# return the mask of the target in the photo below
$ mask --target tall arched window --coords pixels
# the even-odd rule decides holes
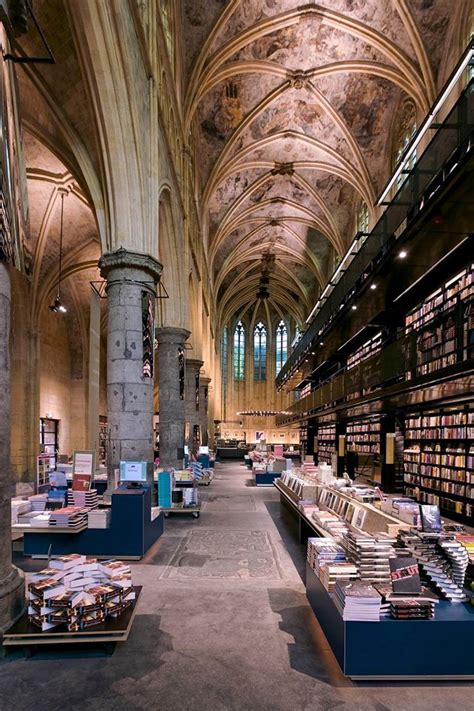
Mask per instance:
[[[266,380],[267,341],[267,331],[265,326],[262,322],[258,322],[254,329],[254,381],[262,381]]]
[[[282,319],[278,324],[276,330],[276,374],[278,374],[285,363],[287,359],[288,355],[288,334],[287,327]]]
[[[416,131],[416,110],[414,104],[410,101],[406,101],[403,106],[397,124],[397,129],[394,144],[394,168],[396,168],[404,157],[406,150],[412,139]],[[416,151],[414,151],[409,160],[405,165],[404,170],[411,170],[414,166],[416,162]],[[397,190],[407,178],[407,174],[403,172],[398,177],[396,183]]]
[[[236,326],[234,333],[233,365],[234,371],[234,380],[245,380],[245,329],[241,321],[239,321]]]
[[[228,338],[228,330],[227,326],[225,326],[222,333],[221,342],[221,364],[222,382],[224,389],[227,381],[227,360]]]

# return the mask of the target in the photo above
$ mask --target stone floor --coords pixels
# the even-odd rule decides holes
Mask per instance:
[[[201,518],[176,517],[167,519],[165,534],[140,564],[133,565],[134,579],[145,587],[132,633],[127,643],[117,648],[112,657],[89,651],[40,652],[28,660],[15,651],[0,662],[0,711],[184,710],[337,711],[474,710],[473,684],[463,683],[420,684],[392,683],[355,684],[343,677],[306,599],[303,581],[304,553],[280,517],[278,495],[272,488],[254,488],[249,485],[247,470],[238,463],[218,465],[212,485],[200,490],[205,501]],[[24,561],[25,568],[31,569],[31,563]]]

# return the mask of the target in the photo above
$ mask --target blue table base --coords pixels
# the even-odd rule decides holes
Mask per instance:
[[[271,486],[275,479],[281,478],[281,473],[277,472],[256,472],[254,476],[255,476],[255,482],[256,486]]]
[[[136,491],[123,490],[113,493],[112,500],[111,523],[108,529],[86,529],[78,533],[51,533],[46,527],[44,532],[24,532],[24,555],[47,555],[51,545],[51,556],[69,553],[80,553],[85,555],[114,557],[141,558],[163,533],[164,527],[164,517],[162,512],[154,521],[151,521],[151,497],[149,488],[145,487]]]
[[[454,604],[444,601],[437,603],[434,620],[398,620],[389,619],[378,622],[344,622],[333,601],[333,595],[327,592],[309,565],[306,565],[306,589],[309,602],[345,676],[358,679],[474,679],[474,606],[462,603]]]

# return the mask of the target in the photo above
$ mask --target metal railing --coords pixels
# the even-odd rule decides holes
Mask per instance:
[[[279,389],[294,374],[308,354],[313,340],[320,337],[334,324],[343,308],[370,274],[377,262],[386,255],[416,216],[427,207],[447,181],[472,155],[474,148],[474,79],[471,80],[442,124],[433,124],[436,133],[415,166],[406,173],[406,179],[352,261],[344,271],[339,281],[321,305],[313,320],[276,378],[276,385]]]

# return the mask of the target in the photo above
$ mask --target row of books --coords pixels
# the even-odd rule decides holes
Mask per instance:
[[[448,427],[463,426],[469,423],[474,423],[474,412],[458,411],[457,412],[442,414],[413,416],[406,418],[405,423],[406,427],[415,429],[417,428]]]
[[[89,559],[79,554],[71,554],[51,559],[49,567],[32,575],[28,588],[28,614],[31,623],[43,631],[62,628],[70,632],[80,631],[103,623],[108,616],[117,617],[133,604],[136,596],[132,581],[131,570],[128,564],[117,560],[100,562],[95,559]]]

